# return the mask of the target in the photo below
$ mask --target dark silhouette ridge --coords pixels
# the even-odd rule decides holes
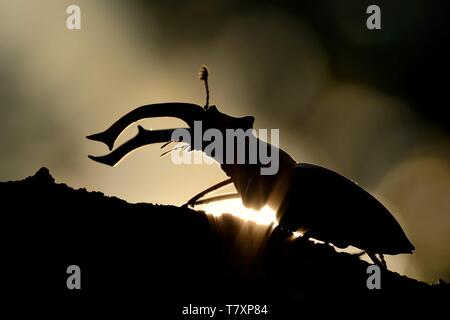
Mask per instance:
[[[0,183],[3,236],[2,288],[5,305],[17,301],[29,308],[20,308],[18,313],[38,304],[41,309],[64,306],[73,310],[83,310],[88,307],[114,314],[117,309],[142,311],[147,314],[164,313],[167,318],[181,318],[181,306],[189,304],[235,304],[239,303],[268,304],[271,318],[284,314],[295,315],[310,311],[318,312],[317,305],[328,306],[341,303],[344,309],[331,309],[336,313],[344,312],[349,304],[365,309],[372,305],[379,311],[388,306],[401,310],[413,307],[442,308],[442,302],[449,298],[449,284],[442,283],[431,285],[385,270],[381,276],[381,290],[368,290],[366,284],[368,263],[346,253],[338,253],[330,246],[302,240],[290,241],[274,236],[266,246],[255,246],[251,236],[265,231],[262,227],[229,215],[214,218],[199,211],[167,205],[131,204],[119,199],[83,189],[75,190],[63,184],[57,184],[46,168],[41,168],[35,175],[20,181]],[[66,288],[66,268],[73,264],[79,265],[82,273],[82,290],[72,292]]]

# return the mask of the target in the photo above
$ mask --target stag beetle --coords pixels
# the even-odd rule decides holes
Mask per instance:
[[[396,220],[384,206],[356,183],[329,169],[312,164],[298,163],[287,153],[267,143],[265,144],[279,153],[279,171],[273,175],[262,175],[259,170],[262,163],[221,164],[221,167],[229,178],[207,189],[190,199],[186,204],[191,206],[212,201],[236,197],[240,197],[247,208],[259,209],[266,205],[277,211],[278,229],[289,234],[298,231],[303,232],[305,239],[309,237],[329,243],[339,248],[345,248],[351,245],[365,251],[376,264],[386,267],[383,254],[393,254],[412,253],[415,249]],[[206,87],[206,103],[204,107],[188,103],[163,103],[146,105],[136,108],[118,120],[103,132],[91,135],[86,138],[104,143],[112,150],[116,140],[127,127],[143,118],[164,117],[173,117],[181,119],[190,127],[186,130],[192,130],[195,121],[201,121],[205,127],[217,129],[222,132],[230,128],[239,128],[245,130],[253,128],[254,117],[249,116],[238,118],[221,113],[216,106],[209,106],[208,70],[204,66],[199,74]],[[157,143],[170,143],[174,129],[154,130],[147,130],[138,125],[138,134],[105,156],[88,156],[92,160],[113,166],[131,152],[145,145]],[[238,193],[221,195],[201,200],[206,194],[233,183]],[[199,151],[205,151],[205,146],[200,146]],[[251,137],[264,145],[256,136]],[[195,145],[190,145],[190,149],[196,149]]]

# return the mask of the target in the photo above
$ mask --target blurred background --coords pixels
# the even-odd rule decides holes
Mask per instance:
[[[88,160],[87,154],[99,155],[107,153],[107,147],[85,139],[86,135],[101,131],[132,108],[149,103],[176,101],[204,104],[204,89],[197,76],[200,65],[207,64],[210,70],[211,102],[226,113],[234,115],[255,115],[255,128],[280,128],[280,146],[300,162],[310,162],[331,168],[356,181],[380,200],[392,211],[416,247],[415,255],[388,257],[390,269],[431,283],[439,278],[450,281],[450,122],[448,117],[449,29],[447,24],[448,4],[443,1],[284,1],[183,1],[47,1],[0,0],[0,181],[15,180],[32,174],[42,166],[47,166],[57,181],[119,197],[131,202],[149,202],[178,205],[199,191],[225,178],[218,166],[198,165],[174,166],[168,157],[159,158],[160,146],[150,146],[133,154],[114,169]],[[381,30],[371,31],[366,28],[366,7],[375,3],[381,7]],[[81,7],[81,30],[66,30],[66,7],[75,3]],[[147,120],[140,123],[148,128],[162,128],[180,124],[173,120]],[[118,144],[137,133],[135,126]]]

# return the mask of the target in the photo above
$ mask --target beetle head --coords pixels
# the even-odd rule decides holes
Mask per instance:
[[[219,111],[215,105],[205,108],[203,127],[205,129],[215,128],[223,132],[227,129],[241,129],[245,131],[253,128],[254,120],[255,120],[253,116],[236,117],[228,115]]]

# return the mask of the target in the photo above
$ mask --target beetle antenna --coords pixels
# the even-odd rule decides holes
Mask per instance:
[[[204,65],[202,65],[198,75],[200,80],[203,81],[204,81],[206,92],[206,100],[205,109],[206,111],[209,107],[209,99],[210,95],[209,91],[208,78],[209,72],[206,66]]]

